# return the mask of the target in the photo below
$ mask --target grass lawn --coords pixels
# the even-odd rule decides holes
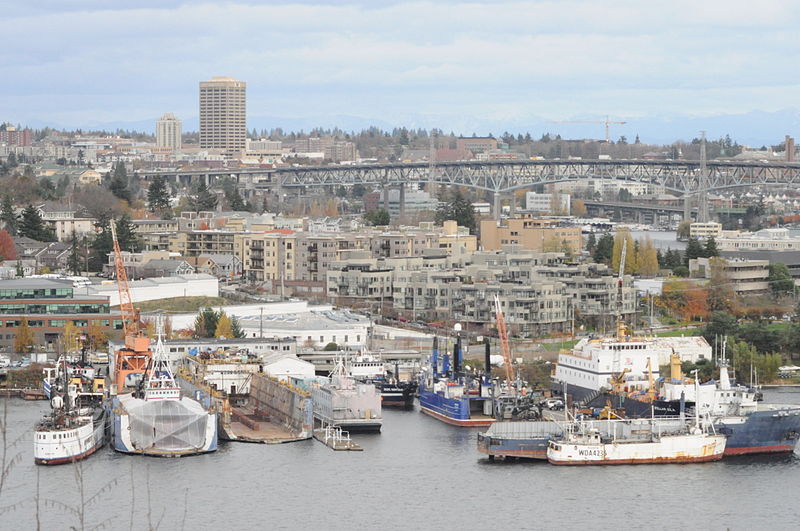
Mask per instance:
[[[222,297],[218,297],[197,296],[195,297],[180,297],[164,299],[135,303],[134,306],[144,312],[163,310],[169,312],[195,312],[202,308],[230,304],[230,301]]]
[[[554,343],[542,343],[541,345],[542,349],[548,352],[558,352],[562,349],[571,349],[579,340],[566,340],[566,341]]]
[[[657,337],[671,337],[692,336],[696,336],[701,335],[702,331],[702,327],[696,327],[698,328],[693,328],[676,330],[672,330],[657,332],[654,335]]]

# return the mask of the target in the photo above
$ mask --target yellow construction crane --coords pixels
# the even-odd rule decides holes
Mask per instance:
[[[604,120],[576,120],[554,121],[549,121],[546,123],[561,124],[603,124],[605,128],[605,142],[610,144],[610,125],[619,125],[626,124],[626,121],[610,121],[607,115]]]

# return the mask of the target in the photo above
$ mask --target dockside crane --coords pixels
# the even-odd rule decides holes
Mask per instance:
[[[117,351],[114,356],[114,392],[119,393],[126,387],[127,377],[133,374],[144,374],[152,356],[149,346],[151,341],[144,335],[139,321],[139,317],[133,305],[127,274],[122,257],[117,235],[115,220],[111,219],[110,224],[113,247],[116,278],[120,302],[120,310],[122,319],[124,335],[124,346]]]
[[[508,386],[514,381],[511,353],[509,338],[504,316],[500,302],[499,297],[495,294],[495,305],[496,319],[501,350],[505,366]]]

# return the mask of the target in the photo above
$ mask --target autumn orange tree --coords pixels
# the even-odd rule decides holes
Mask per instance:
[[[35,338],[33,332],[30,328],[27,317],[23,317],[19,326],[16,331],[14,342],[14,352],[21,354],[29,354],[32,352],[35,345]]]
[[[708,302],[708,290],[691,282],[683,280],[671,280],[664,283],[662,290],[662,294],[659,298],[657,305],[672,314],[680,317],[685,320],[701,320],[706,318],[709,313]]]
[[[11,260],[17,260],[17,254],[16,247],[12,238],[9,233],[5,230],[0,229],[0,261]]]

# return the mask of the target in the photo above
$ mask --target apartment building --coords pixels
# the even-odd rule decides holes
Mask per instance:
[[[269,232],[244,234],[241,239],[243,277],[253,281],[294,281],[296,277],[296,264],[297,238],[293,231],[277,229]]]
[[[690,224],[690,237],[699,239],[718,238],[722,235],[722,224],[715,222],[695,222]]]
[[[173,152],[180,151],[182,147],[182,122],[173,113],[166,113],[156,123],[156,146],[160,148],[166,148]]]
[[[560,226],[559,221],[550,219],[525,216],[498,221],[494,220],[482,220],[480,224],[480,245],[485,250],[498,250],[507,245],[519,245],[524,249],[542,252],[559,252],[569,250],[573,253],[579,253],[584,245],[580,227]]]

